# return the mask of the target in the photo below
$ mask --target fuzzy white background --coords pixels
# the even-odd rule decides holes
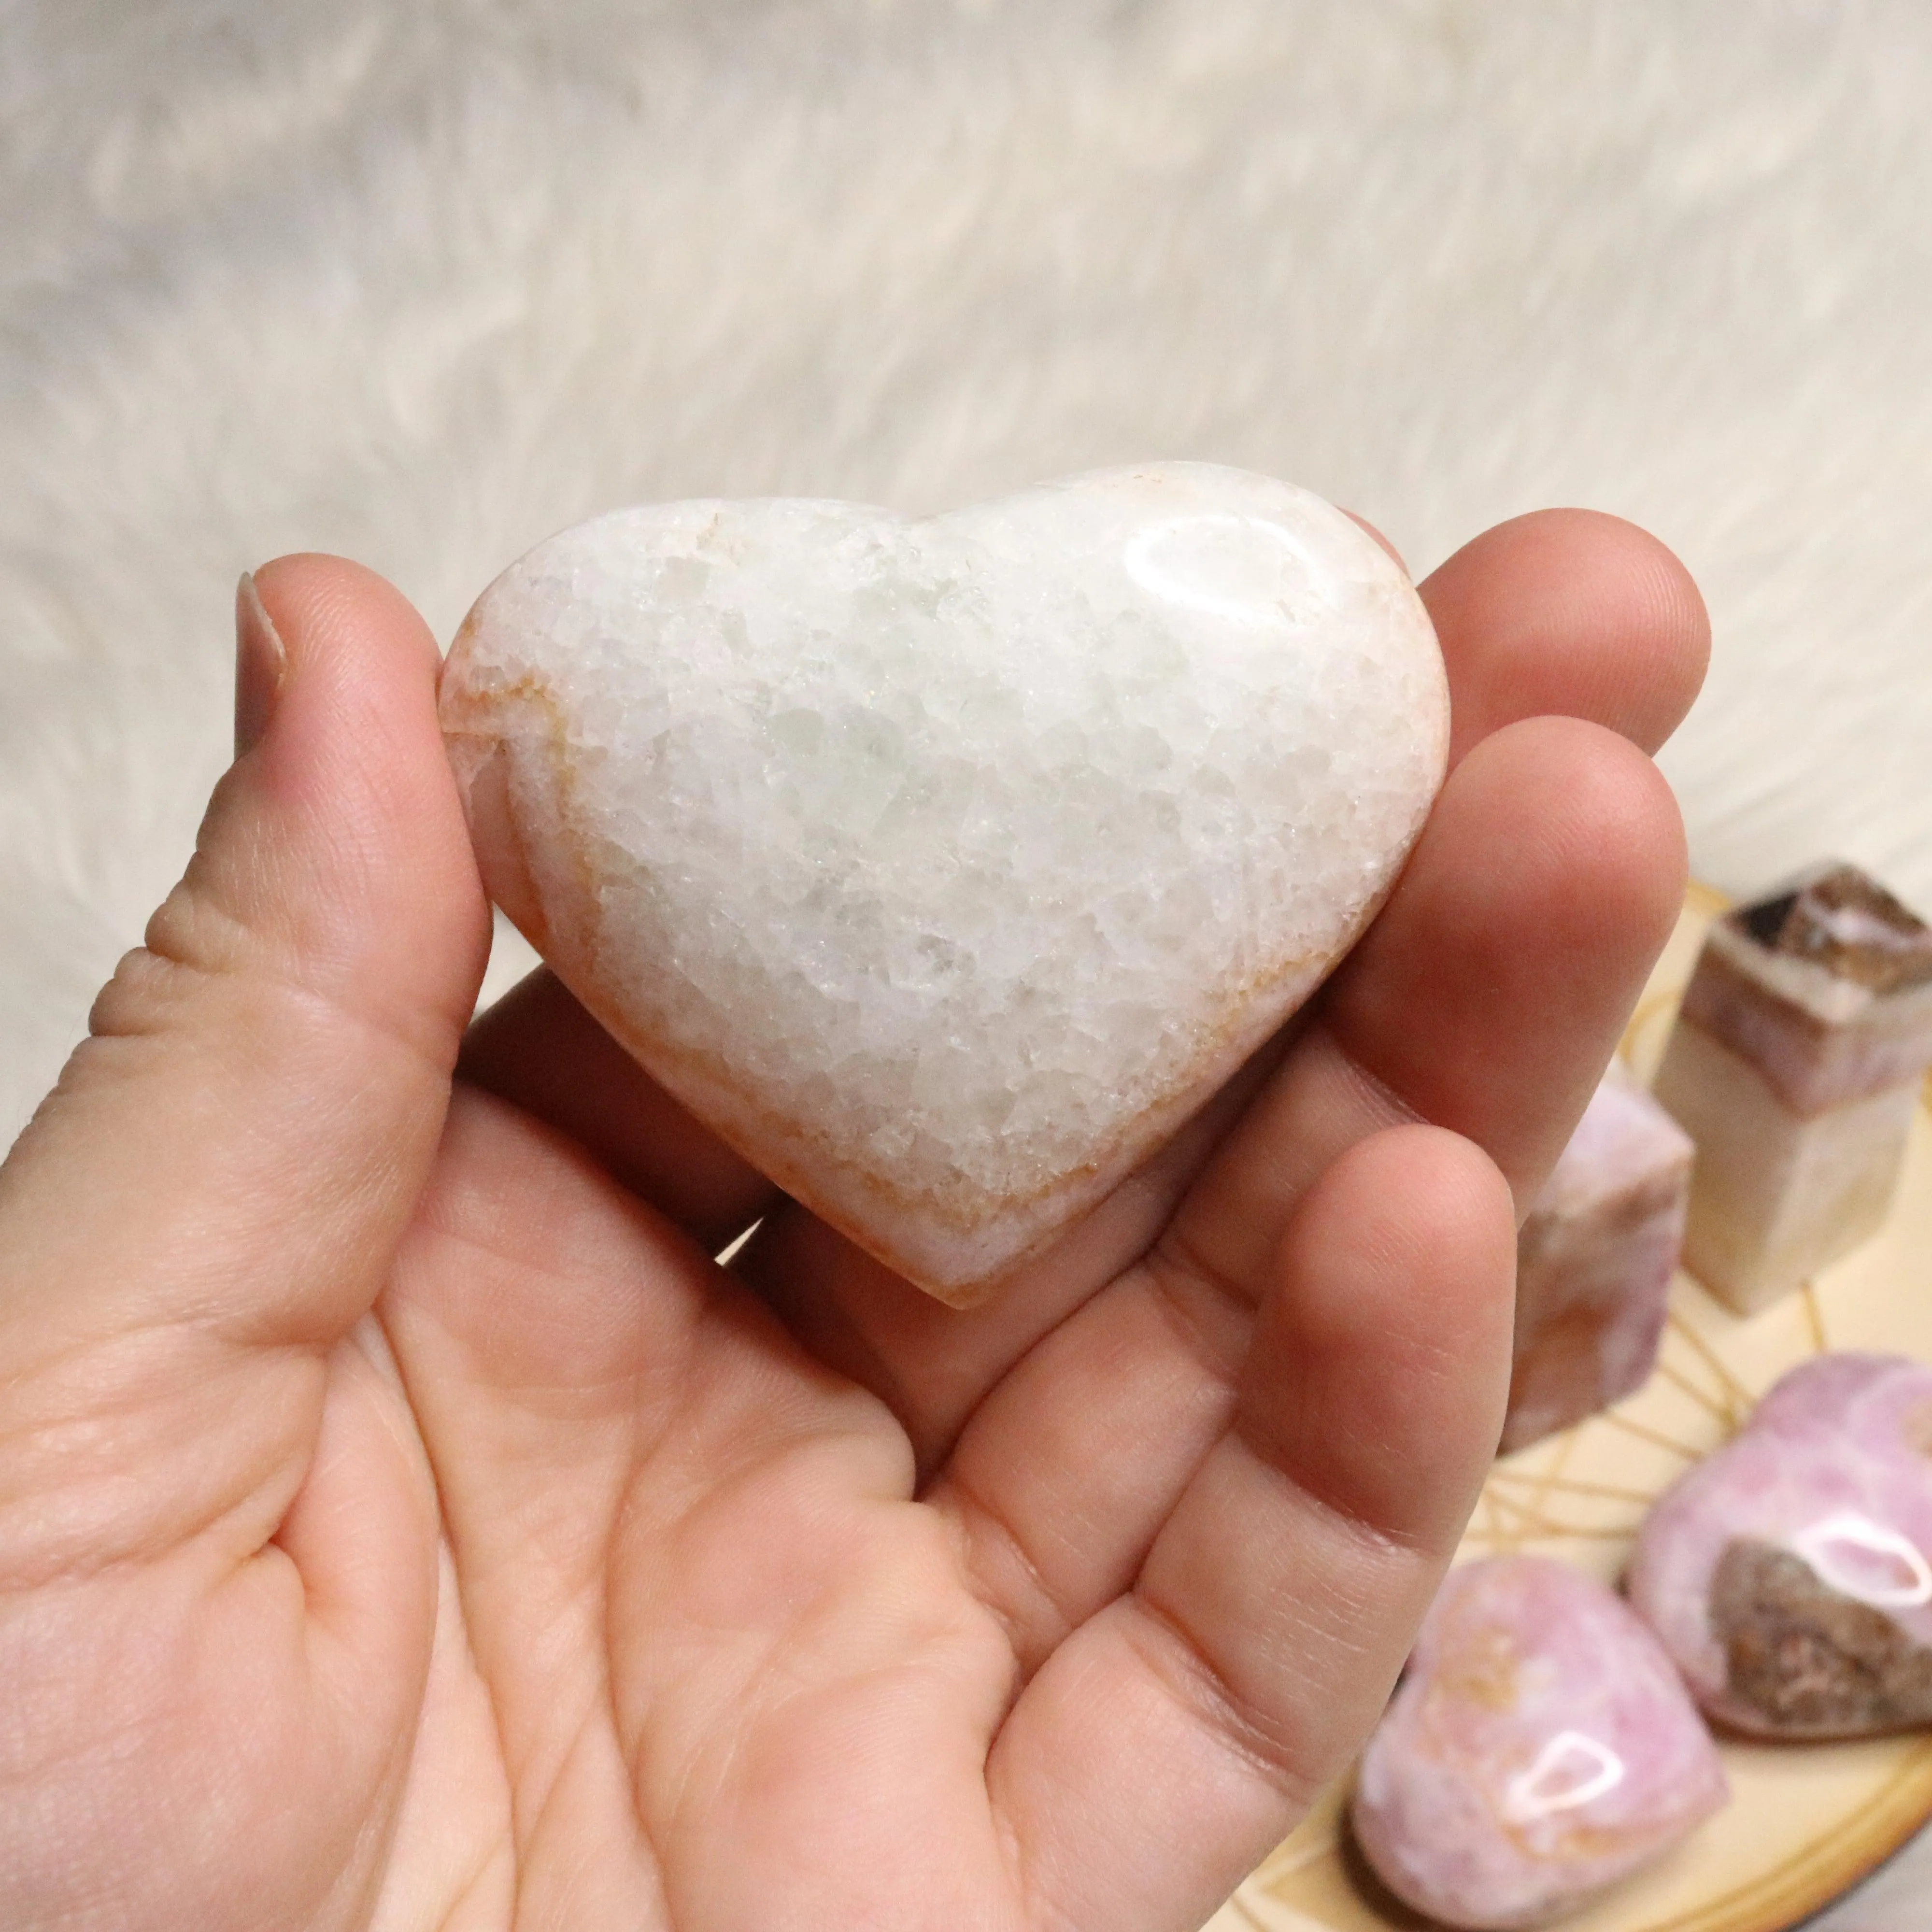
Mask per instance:
[[[1742,890],[1826,850],[1861,858],[1925,908],[1932,896],[1932,7],[1900,0],[0,0],[0,1145],[52,1079],[100,981],[177,873],[226,746],[234,577],[283,549],[340,550],[394,578],[446,637],[480,586],[536,538],[621,500],[711,493],[813,493],[932,508],[1087,466],[1162,455],[1213,458],[1288,476],[1375,518],[1420,572],[1492,520],[1551,502],[1598,506],[1648,524],[1689,561],[1713,607],[1718,650],[1708,692],[1666,759],[1706,878]],[[1844,1912],[1844,1932],[1932,1922],[1897,1880],[1898,1918],[1876,1892]]]

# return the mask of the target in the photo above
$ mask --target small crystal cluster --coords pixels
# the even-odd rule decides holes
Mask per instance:
[[[1173,464],[1095,473],[920,522],[852,503],[784,500],[686,502],[617,512],[549,540],[497,580],[465,622],[444,673],[443,724],[491,893],[587,1006],[664,1084],[788,1188],[899,1270],[948,1299],[964,1300],[1098,1198],[1169,1133],[1316,984],[1372,916],[1420,828],[1447,756],[1447,682],[1428,617],[1400,568],[1349,518],[1301,490],[1230,469]]]
[[[1710,1737],[1662,1648],[1627,1605],[1604,1585],[1556,1561],[1516,1556],[1477,1562],[1451,1572],[1425,1619],[1404,1679],[1363,1759],[1352,1816],[1358,1843],[1378,1875],[1403,1900],[1452,1927],[1503,1929],[1543,1924],[1658,1857],[1727,1801],[1727,1784]]]
[[[1690,1140],[1654,1101],[1615,1064],[1606,1075],[1520,1231],[1514,1363],[1501,1448],[1509,1453],[1578,1421],[1640,1388],[1654,1365],[1682,1236],[1693,1153]]]
[[[1628,1580],[1630,1599],[1664,1642],[1706,1712],[1732,1729],[1779,1737],[1841,1737],[1932,1724],[1932,1369],[1900,1357],[1846,1353],[1822,1357],[1788,1374],[1760,1403],[1744,1432],[1682,1478],[1651,1510],[1640,1534]]]
[[[1654,1084],[1655,1095],[1689,1132],[1698,1148],[1684,1249],[1690,1268],[1738,1312],[1750,1315],[1768,1305],[1870,1235],[1882,1220],[1895,1187],[1922,1074],[1932,1060],[1932,930],[1866,875],[1846,864],[1828,864],[1721,918],[1707,938]]]

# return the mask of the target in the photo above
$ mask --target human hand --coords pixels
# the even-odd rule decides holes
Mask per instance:
[[[1326,992],[1161,1156],[990,1306],[956,1313],[898,1281],[788,1202],[652,1084],[543,974],[469,1030],[489,922],[436,722],[434,646],[396,593],[351,565],[285,558],[244,591],[240,717],[261,734],[218,788],[188,873],[96,1004],[90,1038],[0,1173],[0,1916],[8,1928],[1193,1928],[1345,1762],[1381,1708],[1496,1442],[1508,1370],[1514,1223],[1572,1126],[1678,907],[1684,862],[1675,806],[1646,758],[1695,691],[1707,640],[1695,590],[1652,542],[1611,519],[1564,512],[1506,524],[1458,554],[1424,588],[1450,666],[1457,764],[1390,904]],[[756,1219],[760,1231],[729,1270],[709,1257]]]

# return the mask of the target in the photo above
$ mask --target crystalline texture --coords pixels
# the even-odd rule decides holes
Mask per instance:
[[[1428,619],[1400,569],[1353,522],[1303,490],[1240,472],[1185,464],[1097,473],[920,522],[841,502],[709,500],[620,511],[542,544],[486,591],[462,628],[444,674],[443,723],[492,894],[586,1004],[659,1079],[794,1192],[894,1267],[948,1300],[966,1300],[1118,1181],[1310,992],[1373,913],[1419,829],[1444,769],[1447,689]]]

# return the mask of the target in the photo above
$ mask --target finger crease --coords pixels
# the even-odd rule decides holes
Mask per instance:
[[[344,1024],[399,1048],[443,1082],[450,1079],[460,1037],[456,1029],[439,1024],[436,1043],[427,1042],[392,1017],[357,1010],[339,996],[285,970],[268,952],[244,959],[205,959],[159,949],[151,943],[126,955],[90,1014],[90,1034],[98,1039],[138,1038],[164,1030],[166,1009],[182,997],[172,986],[154,984],[182,979],[245,988],[261,988],[287,1000],[293,1006],[322,1015],[325,1022]],[[129,1001],[136,1002],[134,1012],[127,1011]],[[162,1010],[148,1010],[151,1000]],[[136,974],[146,984],[132,982]]]
[[[1426,1118],[1344,1044],[1330,1022],[1325,1016],[1318,1029],[1334,1049],[1345,1083],[1372,1115],[1378,1117],[1382,1127],[1424,1124]]]
[[[956,1471],[949,1471],[946,1480],[964,1527],[968,1517],[992,1530],[1015,1559],[1020,1577],[1037,1606],[1042,1606],[1051,1626],[1042,1639],[1037,1629],[1040,1618],[1029,1618],[1010,1604],[1008,1592],[995,1588],[974,1555],[970,1529],[966,1539],[964,1566],[974,1595],[997,1619],[1015,1654],[1030,1675],[1024,1659],[1045,1658],[1071,1633],[1075,1621],[1010,1520]]]
[[[1210,1263],[1184,1232],[1172,1232],[1142,1264],[1155,1292],[1160,1308],[1186,1352],[1216,1380],[1229,1388],[1235,1384],[1255,1318],[1257,1300],[1233,1276]]]
[[[1426,1539],[1414,1538],[1380,1526],[1346,1501],[1336,1486],[1315,1480],[1284,1460],[1265,1438],[1256,1438],[1251,1418],[1244,1413],[1236,1417],[1232,1432],[1240,1446],[1273,1480],[1287,1488],[1346,1539],[1363,1546],[1372,1560],[1394,1557],[1402,1560],[1436,1558]]]
[[[1306,1800],[1306,1779],[1295,1768],[1301,1742],[1256,1706],[1234,1692],[1197,1637],[1183,1621],[1136,1588],[1130,1639],[1156,1682],[1222,1739],[1232,1753],[1298,1804]]]

